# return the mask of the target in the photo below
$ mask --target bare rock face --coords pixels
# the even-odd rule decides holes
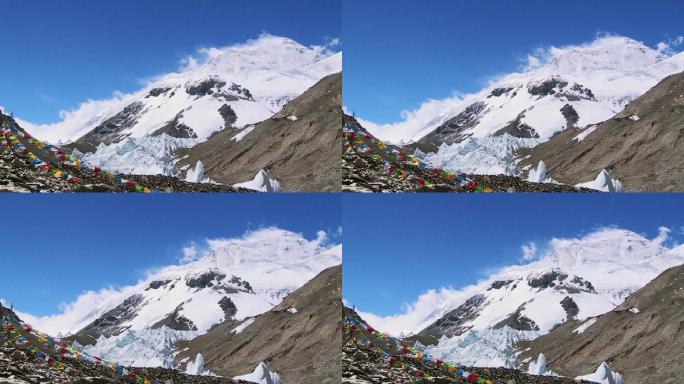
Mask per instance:
[[[188,287],[201,289],[209,287],[213,287],[215,283],[225,279],[226,275],[225,273],[214,271],[208,271],[196,277],[191,278],[186,281],[186,284]]]
[[[562,107],[560,111],[564,117],[566,121],[566,128],[575,128],[579,120],[579,115],[572,105],[567,104]]]
[[[237,120],[237,115],[230,105],[225,104],[220,107],[218,111],[224,121],[224,129],[229,128],[234,128]]]
[[[450,337],[460,335],[468,331],[471,327],[463,325],[476,318],[482,305],[485,304],[486,296],[479,294],[468,298],[465,302],[436,321],[417,334],[412,340],[418,341],[425,345],[436,345],[439,339],[444,335]]]
[[[119,305],[106,313],[79,331],[77,335],[87,336],[95,340],[101,335],[108,337],[122,333],[127,328],[122,328],[120,324],[132,319],[135,315],[138,308],[144,299],[140,293],[127,298]]]
[[[565,311],[567,316],[566,319],[569,320],[576,318],[577,314],[579,313],[579,309],[576,303],[575,302],[570,296],[566,296],[560,303],[560,304],[563,308]]]
[[[237,308],[233,301],[228,297],[223,297],[218,303],[218,304],[221,308],[223,310],[225,317],[223,319],[228,320],[233,318],[237,312]]]
[[[204,96],[214,94],[215,90],[221,88],[226,85],[225,81],[215,78],[208,78],[196,84],[187,87],[186,91],[189,95],[198,96]]]
[[[527,331],[538,331],[539,328],[535,322],[521,313],[524,310],[525,306],[521,305],[516,311],[500,322],[494,325],[493,329],[499,329],[507,326],[511,328],[516,330]]]
[[[528,280],[528,285],[533,288],[536,288],[540,291],[547,288],[551,287],[555,287],[558,283],[563,281],[567,279],[568,275],[564,273],[556,271],[550,271],[552,272],[545,273],[538,277],[534,278]]]
[[[146,98],[151,97],[157,97],[161,95],[166,93],[172,89],[173,88],[155,88],[151,89],[146,97]]]
[[[93,150],[101,143],[108,144],[122,140],[125,136],[121,132],[135,125],[143,112],[144,106],[143,102],[135,102],[128,105],[120,112],[103,122],[78,140],[81,144],[80,148],[84,150]]]
[[[505,134],[508,134],[514,137],[523,138],[539,138],[539,135],[534,128],[525,123],[521,121],[525,115],[525,111],[523,111],[515,119],[510,122],[505,126],[494,133],[493,136],[501,136]]]
[[[183,116],[183,111],[181,111],[173,119],[169,121],[163,126],[152,133],[151,136],[159,136],[163,134],[166,134],[172,137],[181,138],[197,138],[197,135],[194,130],[185,124],[179,121]]]
[[[193,322],[185,317],[178,313],[183,309],[183,305],[181,304],[171,313],[161,320],[151,326],[152,329],[157,329],[165,326],[169,328],[174,330],[185,331],[194,331],[198,329]]]
[[[485,110],[486,106],[485,102],[477,102],[470,105],[462,112],[447,121],[439,127],[419,141],[419,144],[432,144],[436,148],[439,144],[443,143],[451,144],[456,142],[460,142],[470,136],[463,132],[473,127],[479,123],[482,114]]]

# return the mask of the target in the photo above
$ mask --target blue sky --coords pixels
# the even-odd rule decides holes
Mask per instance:
[[[680,0],[665,0],[650,2],[638,0],[578,0],[564,3],[542,0],[435,0],[427,1],[405,0],[345,0],[343,10],[344,60],[344,104],[359,117],[379,123],[389,123],[401,120],[400,111],[413,110],[429,98],[439,99],[451,96],[455,90],[466,93],[478,91],[494,76],[515,71],[520,67],[522,59],[536,48],[553,45],[560,46],[592,41],[598,32],[626,35],[653,47],[658,43],[684,34],[684,8]]]
[[[308,239],[316,239],[316,231],[323,230],[333,233],[341,226],[341,200],[338,195],[328,194],[239,194],[206,194],[104,195],[5,195],[0,198],[5,225],[0,233],[2,276],[0,283],[0,296],[22,311],[38,316],[57,313],[59,304],[73,302],[84,290],[98,290],[108,285],[121,286],[135,283],[148,269],[177,263],[182,254],[183,247],[207,238],[240,237],[248,230],[268,226],[275,226],[303,234]]]
[[[140,80],[178,69],[180,60],[201,47],[224,46],[254,38],[263,32],[289,37],[305,45],[323,45],[327,39],[341,37],[341,0],[263,0],[241,1],[203,0],[128,0],[106,1],[77,0],[63,1],[41,0],[17,1],[2,1],[2,23],[0,27],[0,41],[2,48],[0,71],[0,104],[27,120],[36,123],[51,123],[59,120],[59,111],[74,108],[87,99],[109,98],[114,91],[131,92],[141,88]]]
[[[672,229],[670,242],[684,242],[684,205],[679,194],[603,194],[599,195],[543,194],[452,195],[448,194],[408,195],[348,195],[343,195],[344,205],[343,227],[344,231],[343,297],[364,311],[384,316],[403,312],[403,304],[413,302],[428,289],[444,287],[461,288],[487,276],[487,271],[518,263],[522,255],[521,245],[534,241],[540,249],[553,237],[575,237],[605,226],[615,226],[644,234],[649,239],[656,238],[660,225]]]

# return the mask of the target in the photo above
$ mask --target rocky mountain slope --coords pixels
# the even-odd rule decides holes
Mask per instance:
[[[179,343],[178,347],[181,351],[177,358],[184,360],[193,359],[198,352],[203,355],[206,369],[223,376],[232,377],[250,371],[261,362],[266,362],[269,368],[279,374],[284,383],[339,383],[341,372],[339,353],[339,348],[342,342],[340,315],[342,311],[341,292],[341,266],[335,266],[325,270],[298,289],[291,293],[279,304],[263,314],[240,321],[231,321],[225,322],[207,333],[187,343]]]
[[[427,313],[417,328],[419,332],[405,340],[427,345],[426,351],[438,357],[478,366],[497,366],[518,367],[514,345],[521,341],[534,339],[569,321],[582,321],[609,312],[623,303],[626,297],[641,288],[667,268],[684,263],[684,247],[669,248],[661,246],[662,236],[649,240],[638,234],[620,229],[604,229],[577,239],[557,241],[547,255],[529,264],[507,267],[461,293],[453,302],[438,307],[431,313]],[[583,370],[595,369],[596,366],[584,366]]]
[[[519,345],[520,354],[519,359],[525,362],[537,357],[540,352],[546,356],[547,368],[562,375],[575,376],[586,373],[584,369],[588,366],[597,366],[605,361],[614,369],[621,373],[626,383],[680,383],[684,378],[684,368],[681,363],[684,356],[683,330],[684,326],[684,266],[680,265],[667,270],[642,288],[632,294],[620,305],[604,314],[582,321],[573,321],[565,323],[547,334],[531,342],[524,342]]]
[[[266,120],[239,130],[231,129],[222,131],[206,141],[186,150],[179,150],[177,155],[181,158],[177,165],[182,169],[194,169],[198,161],[202,162],[205,176],[217,182],[229,185],[249,181],[261,170],[266,170],[269,177],[278,181],[282,191],[341,191],[340,183],[341,177],[339,149],[341,145],[340,130],[342,123],[341,97],[342,93],[342,74],[338,73],[324,78],[302,94],[286,104],[278,113]]]
[[[580,129],[574,128],[568,129],[554,136],[550,140],[531,149],[521,151],[521,166],[536,166],[539,161],[543,161],[546,165],[548,175],[554,179],[564,183],[575,184],[593,179],[595,175],[604,169],[609,171],[612,176],[620,180],[627,191],[666,191],[671,192],[684,190],[684,95],[684,72],[666,78],[644,94],[631,102],[619,113],[606,121]]]
[[[373,136],[353,117],[345,115],[345,124],[343,128],[343,160],[342,187],[344,191],[355,192],[587,192],[591,190],[556,184],[532,183],[513,176],[460,174],[433,167],[418,157],[410,154],[412,150],[397,145],[387,144]]]
[[[542,384],[587,383],[565,378],[528,375],[516,369],[466,367],[454,365],[446,361],[439,360],[416,349],[402,345],[403,340],[393,339],[374,330],[353,310],[345,308],[344,342],[342,359],[343,371],[342,383],[349,384],[378,383],[438,383],[442,384],[461,383],[473,383]]]

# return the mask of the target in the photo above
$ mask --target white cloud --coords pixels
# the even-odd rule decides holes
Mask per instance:
[[[536,257],[537,253],[537,247],[535,242],[530,242],[521,246],[522,253],[522,260],[525,261],[530,261],[534,259]]]
[[[56,143],[60,140],[68,141],[77,139],[101,122],[107,118],[118,112],[140,95],[134,94],[126,94],[115,91],[110,99],[100,100],[88,100],[80,104],[77,108],[70,110],[62,110],[59,114],[61,121],[56,123],[48,124],[36,124],[17,118],[19,124],[33,135],[49,142]]]
[[[670,236],[671,231],[669,228],[662,226],[658,228],[658,236],[653,241],[659,245],[661,245],[669,239],[669,234]]]
[[[424,102],[416,110],[404,110],[400,112],[403,121],[386,124],[379,124],[357,117],[358,122],[380,139],[393,143],[401,144],[403,140],[411,140],[416,141],[425,135],[452,116],[457,111],[467,106],[467,103],[473,99],[475,95],[469,95],[465,96],[455,91],[454,96],[443,99],[430,99]]]
[[[186,263],[194,261],[198,258],[198,252],[196,244],[195,245],[194,243],[186,247],[183,247],[181,251],[183,255],[181,259],[181,262]]]
[[[316,242],[320,244],[323,244],[328,239],[328,235],[325,231],[321,230],[319,230],[316,234]]]
[[[475,286],[471,286],[458,290],[445,287],[438,289],[431,289],[420,295],[413,303],[405,304],[402,312],[398,314],[386,316],[380,316],[357,309],[357,311],[361,317],[376,328],[394,335],[399,335],[403,332],[416,332],[426,327],[434,321],[465,301],[474,291]]]
[[[676,48],[684,44],[684,36],[679,36],[672,38],[668,38],[668,40],[659,42],[656,46],[656,50],[662,54],[671,55],[677,52]]]

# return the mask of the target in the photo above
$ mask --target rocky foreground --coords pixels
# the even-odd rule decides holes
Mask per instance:
[[[243,188],[234,188],[226,185],[186,182],[174,177],[158,175],[119,175],[122,178],[135,183],[115,183],[103,174],[81,169],[64,164],[60,165],[60,169],[65,173],[69,173],[78,179],[78,182],[54,176],[51,172],[47,172],[40,168],[34,167],[28,159],[24,159],[8,149],[0,150],[0,192],[141,192],[145,191],[168,192],[254,192]]]
[[[597,191],[585,188],[577,188],[569,185],[542,183],[532,183],[516,177],[500,175],[463,175],[470,183],[462,183],[450,182],[435,176],[433,171],[425,170],[418,167],[406,164],[396,168],[406,173],[407,177],[399,177],[388,172],[387,168],[382,161],[371,158],[364,158],[360,156],[347,156],[343,161],[343,190],[347,192],[486,192],[579,192],[588,193]]]
[[[374,137],[352,117],[345,115],[345,123],[343,129],[343,173],[342,190],[348,192],[597,192],[590,189],[558,184],[528,182],[517,177],[500,175],[473,175],[457,174],[441,169],[434,168],[417,158],[409,154],[407,149],[399,146],[387,144]]]
[[[485,383],[485,381],[474,381],[453,375],[431,363],[417,363],[412,359],[406,359],[400,356],[393,356],[395,364],[410,364],[422,372],[424,377],[417,376],[413,371],[397,368],[391,368],[384,362],[381,353],[368,349],[360,348],[353,344],[347,344],[343,349],[343,378],[342,383],[349,384],[380,383],[434,383],[438,384],[459,383]],[[485,377],[495,384],[571,384],[584,383],[589,384],[589,382],[557,377],[528,375],[518,370],[502,368],[487,368],[465,367],[463,369],[478,376]]]
[[[27,132],[10,116],[4,115],[0,110],[0,192],[249,192],[250,190],[225,185],[201,183],[189,183],[175,177],[156,175],[151,176],[118,174],[92,166],[83,165],[77,155],[66,148],[49,144],[34,138]]]
[[[501,384],[572,384],[589,382],[559,377],[528,375],[516,369],[465,367],[446,362],[424,353],[420,350],[412,347],[406,342],[375,330],[369,325],[352,309],[344,307],[345,325],[343,331],[345,343],[343,347],[343,383],[348,384],[381,383],[435,383],[439,384],[456,383]]]
[[[41,384],[88,383],[97,384],[120,383],[145,383],[128,376],[117,376],[114,370],[101,365],[87,364],[71,361],[67,363],[69,368],[62,370],[48,367],[47,362],[31,351],[23,351],[18,349],[3,347],[0,351],[0,384]],[[246,382],[217,377],[186,375],[175,370],[160,368],[136,368],[136,372],[147,379],[150,384],[220,384],[229,383],[246,384]]]

